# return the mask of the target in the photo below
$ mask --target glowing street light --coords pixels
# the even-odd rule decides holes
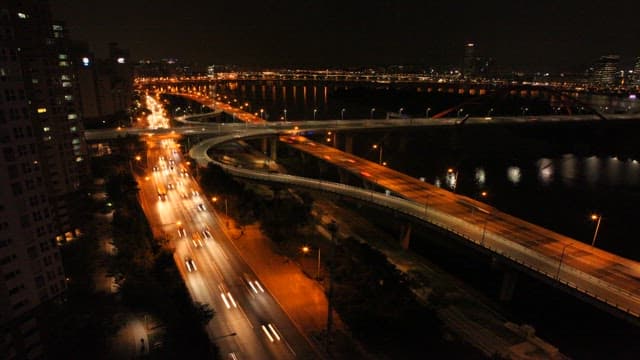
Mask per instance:
[[[313,119],[315,122],[316,118],[316,115],[318,110],[317,109],[313,109]]]
[[[591,216],[591,220],[594,221],[596,221],[596,227],[594,233],[594,234],[591,245],[594,246],[596,241],[600,225],[602,217],[601,215],[596,214],[592,214]]]
[[[347,109],[343,108],[341,110],[341,120],[344,120],[344,114],[346,110]]]
[[[382,165],[382,156],[383,150],[382,145],[375,144],[371,147],[374,149],[379,149],[379,164]]]
[[[320,274],[321,254],[321,250],[319,246],[318,248],[317,264],[316,271],[316,280],[319,280],[320,278]],[[302,247],[302,251],[305,255],[312,251],[310,247],[305,245],[305,246]]]
[[[375,110],[376,110],[375,108],[371,108],[370,113],[370,118],[373,119]]]
[[[429,118],[429,114],[431,110],[431,109],[429,106],[426,110],[426,116],[427,120]]]

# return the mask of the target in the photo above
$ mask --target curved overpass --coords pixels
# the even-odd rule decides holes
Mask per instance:
[[[254,129],[205,140],[193,146],[189,153],[202,167],[213,161],[231,174],[241,178],[268,183],[285,185],[331,193],[369,203],[407,216],[454,235],[479,248],[507,259],[518,267],[595,304],[609,311],[636,321],[640,319],[640,263],[601,250],[501,212],[494,208],[464,196],[454,194],[385,167],[378,169],[378,165],[329,147],[314,143],[312,149],[339,153],[348,163],[341,166],[362,177],[362,166],[386,171],[374,183],[401,196],[390,196],[374,191],[332,182],[290,175],[264,172],[235,167],[215,161],[207,153],[209,148],[227,142],[250,137],[273,136],[279,132],[274,129]],[[302,142],[292,145],[303,151],[314,153]]]

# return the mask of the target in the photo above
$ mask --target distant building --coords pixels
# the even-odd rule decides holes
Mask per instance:
[[[633,84],[637,86],[640,86],[640,57],[638,57],[637,59],[636,57],[636,62],[633,70],[634,78]]]
[[[476,70],[476,65],[475,44],[473,43],[467,43],[464,49],[464,53],[462,70],[463,76],[468,77],[475,76]]]
[[[604,86],[612,86],[617,85],[618,71],[618,66],[620,59],[620,55],[608,55],[600,57],[593,67],[593,70],[591,76],[593,84]]]
[[[73,207],[70,199],[76,197],[84,180],[89,179],[86,151],[80,114],[77,103],[78,91],[64,23],[52,22],[48,2],[39,0],[11,0],[0,3],[0,143],[0,353],[3,359],[40,359],[44,355],[38,314],[42,304],[59,299],[66,289],[66,281],[57,241],[75,237],[75,228],[71,222]]]
[[[109,59],[96,59],[90,51],[86,42],[75,42],[73,49],[73,60],[78,78],[80,101],[83,117],[85,121],[107,120],[116,117],[128,119],[133,100],[133,66],[130,62],[129,51],[119,48],[116,43],[109,43]]]

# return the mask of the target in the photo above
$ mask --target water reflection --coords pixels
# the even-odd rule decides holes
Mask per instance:
[[[519,184],[522,176],[520,168],[516,166],[511,166],[507,168],[507,176],[508,180],[514,184]]]
[[[536,180],[540,185],[549,186],[561,184],[565,187],[572,187],[584,185],[589,187],[602,186],[640,186],[640,163],[636,159],[621,160],[616,157],[579,157],[573,154],[566,154],[554,159],[546,158],[540,158],[533,163],[533,171],[536,175]],[[502,178],[515,185],[521,182],[529,167],[525,162],[517,165],[505,166],[506,178]],[[484,167],[476,167],[475,172],[475,182],[479,188],[484,187],[488,176]]]
[[[553,180],[554,173],[553,162],[551,159],[546,158],[542,158],[535,162],[538,169],[538,179],[542,185],[549,185]]]

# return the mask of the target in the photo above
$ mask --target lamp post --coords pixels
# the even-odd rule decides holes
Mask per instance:
[[[594,246],[596,241],[600,225],[602,217],[601,215],[596,214],[592,214],[591,216],[591,220],[594,221],[596,221],[596,226],[593,237],[591,245]]]
[[[316,272],[316,280],[319,280],[320,278],[320,274],[321,254],[321,249],[322,248],[318,247],[317,261]],[[309,246],[303,246],[302,250],[304,254],[306,254],[310,252],[311,250]]]
[[[460,108],[457,113],[457,117],[459,118],[461,114],[464,110],[463,108]]]
[[[333,321],[333,314],[332,316],[333,308],[333,266],[332,264],[335,259],[332,259],[333,261],[329,263],[329,269],[328,300],[327,322],[326,337],[326,349],[329,350],[330,337],[332,329]],[[333,250],[333,257],[335,257],[335,248],[337,245],[336,240],[336,236],[338,229],[338,224],[333,219],[327,228],[331,234],[331,240],[332,242],[331,247]]]
[[[313,119],[315,122],[316,118],[316,115],[318,110],[317,109],[313,109]]]
[[[429,106],[426,110],[426,116],[427,120],[429,118],[429,114],[431,110],[431,109]]]
[[[341,110],[341,120],[344,120],[344,114],[346,110],[347,109],[343,108]]]
[[[487,114],[487,117],[491,117],[492,114],[494,110],[493,108],[490,108]]]
[[[286,123],[287,119],[287,109],[284,109],[284,120]]]
[[[260,118],[263,119],[264,119],[263,114],[264,113],[264,109],[261,108],[260,111]]]
[[[574,246],[573,242],[568,244],[566,244],[563,248],[559,262],[559,263],[556,276],[556,280],[559,279],[559,276],[561,269],[562,264],[566,249],[569,247]]]
[[[370,119],[373,120],[375,110],[376,110],[375,108],[371,108],[370,113]]]
[[[402,115],[403,110],[404,112],[404,108],[401,107],[399,110],[399,115],[401,118]]]
[[[455,192],[457,187],[458,174],[458,170],[457,169],[455,170],[452,168],[448,168],[446,173],[453,177],[452,182],[452,188],[453,192]]]
[[[225,219],[227,229],[229,227],[228,214],[228,203],[226,198],[224,199],[225,211]],[[213,203],[217,203],[218,199],[218,198],[214,196],[211,199]]]
[[[382,145],[375,144],[371,147],[374,149],[379,149],[379,165],[382,165],[382,156],[383,150]]]

